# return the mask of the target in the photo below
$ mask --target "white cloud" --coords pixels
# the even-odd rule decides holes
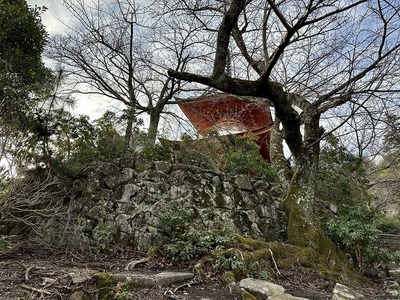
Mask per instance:
[[[40,7],[44,6],[48,8],[46,12],[43,13],[42,18],[43,23],[50,34],[57,33],[61,33],[67,28],[63,23],[67,24],[72,20],[70,15],[63,5],[63,1],[57,0],[27,0],[28,5],[33,7],[36,5]]]
[[[36,6],[40,7],[44,6],[48,8],[42,15],[42,21],[46,29],[49,34],[62,34],[67,29],[65,24],[71,24],[72,18],[70,14],[63,5],[63,1],[59,0],[27,0],[28,5],[32,7]],[[76,95],[77,101],[76,106],[72,109],[73,113],[88,115],[93,120],[101,117],[106,110],[111,110],[115,111],[115,103],[111,103],[107,98],[87,95]],[[52,67],[51,62],[45,61],[46,65]]]

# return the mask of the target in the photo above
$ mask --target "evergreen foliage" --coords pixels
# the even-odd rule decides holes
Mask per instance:
[[[357,157],[350,153],[343,147],[339,145],[337,139],[331,137],[325,147],[321,150],[320,161],[318,172],[319,172],[316,188],[316,194],[317,198],[329,203],[338,204],[361,204],[368,205],[373,198],[368,192],[368,185],[369,183],[365,169],[365,165],[362,159]]]
[[[327,232],[331,239],[339,244],[343,250],[351,256],[351,260],[356,267],[361,271],[365,271],[368,266],[371,266],[375,263],[388,263],[400,261],[400,254],[395,252],[391,252],[386,249],[382,248],[377,245],[378,235],[379,231],[377,227],[378,216],[376,211],[371,211],[360,205],[348,205],[344,204],[340,208],[337,216],[326,225]]]
[[[53,78],[51,71],[44,66],[41,57],[43,50],[47,40],[47,34],[41,20],[40,14],[45,11],[45,7],[39,7],[29,8],[25,0],[12,1],[0,0],[0,116],[0,120],[2,125],[9,122],[13,124],[23,125],[27,118],[26,114],[30,112],[37,100],[32,94],[40,95],[48,91],[49,85]]]
[[[378,210],[372,208],[371,204],[376,200],[369,190],[369,182],[365,167],[367,166],[362,159],[356,157],[350,153],[343,147],[338,144],[337,139],[331,137],[328,141],[329,143],[321,150],[319,174],[316,191],[318,197],[325,205],[334,204],[338,207],[337,213],[327,212],[324,218],[325,229],[332,241],[336,242],[344,252],[348,253],[352,262],[360,271],[364,271],[366,267],[376,263],[396,261],[400,258],[396,253],[392,254],[387,250],[378,247],[377,243],[380,225],[383,221],[382,216]]]

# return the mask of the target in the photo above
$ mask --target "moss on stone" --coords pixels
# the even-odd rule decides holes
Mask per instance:
[[[255,249],[253,250],[261,249],[266,247],[271,243],[268,243],[263,241],[257,240],[251,238],[245,237],[238,235],[234,236],[241,246],[245,246],[243,247],[245,248]]]
[[[160,250],[158,246],[151,246],[147,252],[147,257],[148,255],[149,260],[151,260],[158,257],[160,253]]]
[[[100,300],[113,299],[121,293],[133,291],[137,286],[137,281],[132,281],[126,280],[126,276],[117,274],[113,275],[108,273],[98,273],[93,276],[96,280],[96,287],[99,292],[98,299]]]
[[[349,264],[344,256],[333,243],[320,232],[316,231],[314,233],[319,235],[317,239],[313,239],[318,245],[310,245],[302,247],[276,242],[264,242],[237,235],[235,239],[239,242],[235,247],[239,250],[244,261],[245,271],[248,272],[252,264],[257,263],[260,269],[272,274],[275,268],[274,261],[280,270],[290,269],[294,266],[299,265],[313,272],[317,272],[323,277],[332,281],[340,281],[346,284],[358,286],[358,285],[367,283],[367,279],[363,277]],[[236,279],[239,279],[237,275],[235,273]]]
[[[242,289],[240,293],[242,298],[242,300],[258,300],[256,296],[253,295],[247,291],[243,289]]]
[[[97,273],[93,276],[96,280],[96,287],[99,292],[98,297],[99,300],[114,299],[115,294],[116,292],[115,288],[118,284],[119,280],[108,273]]]
[[[70,295],[68,299],[71,300],[93,300],[95,299],[94,296],[93,296],[86,292],[82,291],[78,290],[80,291],[75,291]]]
[[[216,205],[216,207],[226,207],[227,204],[223,195],[220,191],[216,196],[214,200]]]
[[[235,273],[232,271],[226,271],[220,278],[220,280],[223,284],[228,285],[231,283],[236,281]]]
[[[296,255],[301,265],[305,267],[311,267],[315,269],[325,278],[335,281],[340,281],[346,284],[359,285],[366,282],[366,279],[359,274],[350,264],[344,255],[332,241],[328,239],[325,233],[321,228],[317,214],[313,210],[312,197],[310,190],[303,186],[305,182],[299,183],[304,180],[299,176],[305,176],[300,168],[293,177],[286,196],[283,202],[283,207],[287,217],[288,223],[287,231],[288,243],[296,246]],[[286,249],[286,260],[279,262],[284,265],[290,265],[292,259],[287,259],[294,254],[288,249]]]

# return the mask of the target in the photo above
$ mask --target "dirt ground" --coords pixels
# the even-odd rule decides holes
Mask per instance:
[[[81,283],[72,283],[70,273],[84,273],[88,274],[101,272],[120,273],[126,272],[125,268],[129,262],[142,258],[145,254],[123,249],[115,249],[113,254],[99,254],[82,251],[65,251],[56,253],[45,248],[36,246],[27,241],[13,242],[13,248],[6,253],[0,255],[0,300],[19,299],[70,299],[70,295],[75,291],[79,290],[95,296],[98,292],[94,280],[87,280]],[[167,288],[141,288],[120,299],[151,300],[166,300],[170,299],[185,300],[237,300],[241,298],[236,294],[231,294],[228,289],[215,278],[209,277],[193,284]],[[277,284],[284,286],[287,292],[295,296],[307,298],[311,300],[322,300],[329,299],[333,288],[333,284],[321,278],[296,269],[296,271],[282,271],[281,275],[274,280]],[[148,273],[164,271],[188,271],[171,265],[155,262],[140,267],[139,272]],[[384,298],[384,288],[382,283],[376,282],[362,290],[367,299],[375,300]]]

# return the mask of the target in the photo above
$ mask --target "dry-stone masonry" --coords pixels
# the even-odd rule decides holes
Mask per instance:
[[[250,278],[247,278],[240,281],[240,285],[242,300],[254,299],[255,300],[309,300],[304,298],[295,297],[289,294],[285,293],[285,289],[281,286],[267,281]]]
[[[378,244],[382,247],[384,247],[393,251],[400,251],[400,235],[388,234],[379,234],[378,237]]]
[[[279,208],[282,191],[279,184],[254,179],[246,175],[236,175],[224,174],[192,166],[162,162],[151,162],[139,159],[125,158],[111,163],[101,162],[93,164],[83,171],[80,178],[76,184],[76,192],[80,197],[74,206],[75,212],[80,215],[78,224],[89,237],[100,242],[104,239],[112,239],[118,243],[129,244],[140,250],[146,250],[153,245],[161,243],[165,237],[165,230],[160,221],[161,216],[172,208],[184,207],[193,211],[193,223],[206,229],[223,228],[247,236],[264,240],[273,240],[283,236],[285,229],[282,212]]]
[[[365,299],[364,295],[363,295],[344,285],[337,283],[334,288],[332,295],[332,300],[352,300],[350,299],[356,300],[360,300]]]

